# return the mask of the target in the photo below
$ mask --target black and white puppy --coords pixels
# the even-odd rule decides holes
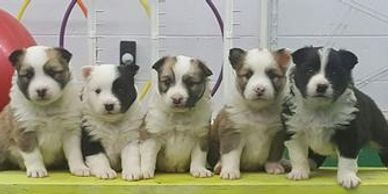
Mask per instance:
[[[336,50],[332,48],[316,47],[305,47],[294,52],[292,56],[295,66],[289,71],[289,90],[285,105],[284,119],[288,132],[292,134],[291,139],[286,142],[293,170],[288,175],[289,179],[298,180],[309,178],[310,169],[308,157],[318,168],[322,163],[327,155],[338,154],[338,166],[337,179],[339,184],[346,188],[353,188],[360,184],[360,180],[357,176],[357,157],[360,149],[368,143],[372,142],[378,145],[381,158],[384,164],[388,166],[388,126],[382,113],[372,99],[354,87],[352,76],[352,70],[358,62],[357,58],[352,52],[345,50]]]
[[[266,49],[253,49],[246,51],[239,48],[232,48],[229,53],[229,59],[232,66],[235,71],[235,87],[230,89],[230,93],[232,96],[231,102],[222,109],[215,120],[211,133],[211,139],[212,143],[219,142],[214,152],[212,145],[210,154],[215,155],[220,154],[220,160],[215,168],[215,172],[220,171],[220,177],[224,179],[236,179],[240,178],[240,169],[246,171],[256,171],[264,167],[266,172],[273,174],[277,174],[285,172],[283,166],[279,163],[284,151],[285,132],[282,127],[281,122],[281,116],[283,89],[286,83],[285,74],[289,63],[291,59],[290,52],[286,49],[282,49],[272,52]]]
[[[171,56],[162,58],[155,63],[152,67],[158,72],[157,90],[145,119],[146,123],[145,130],[147,134],[141,145],[141,166],[143,178],[151,178],[154,176],[155,166],[158,171],[171,172],[185,172],[189,170],[194,177],[208,177],[212,175],[211,171],[206,169],[206,158],[208,147],[208,137],[211,115],[210,92],[208,84],[208,78],[212,73],[205,64],[198,60],[187,56]]]
[[[137,180],[141,178],[140,168],[139,139],[139,129],[142,123],[144,115],[141,112],[139,103],[136,101],[137,93],[134,81],[134,77],[139,67],[136,65],[122,65],[105,64],[96,66],[87,66],[82,69],[86,82],[82,92],[83,111],[82,130],[82,149],[85,160],[91,171],[92,175],[102,179],[111,179],[116,177],[116,171],[122,169],[122,178],[126,180]]]
[[[82,176],[89,175],[89,170],[83,162],[80,143],[81,139],[81,131],[79,127],[81,122],[79,92],[80,91],[77,83],[73,79],[69,68],[69,64],[72,54],[65,49],[40,46],[33,46],[26,49],[17,50],[12,53],[9,58],[16,70],[13,79],[13,84],[11,90],[11,102],[3,111],[0,115],[0,168],[5,169],[9,167],[20,167],[27,170],[27,177],[43,177],[47,176],[47,171],[46,167],[52,168],[56,167],[60,168],[67,163],[72,174]]]

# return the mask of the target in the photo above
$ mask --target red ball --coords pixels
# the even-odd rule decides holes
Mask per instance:
[[[31,46],[36,45],[35,41],[30,34],[20,22],[15,18],[11,15],[4,11],[5,10],[0,9],[0,112],[9,102],[9,94],[11,86],[11,82],[14,69],[8,59],[9,55],[15,50]]]

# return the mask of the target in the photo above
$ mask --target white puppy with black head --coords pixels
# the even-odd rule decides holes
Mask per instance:
[[[208,134],[211,115],[210,93],[208,85],[208,76],[212,75],[211,71],[200,60],[185,56],[175,56],[173,57],[164,57],[155,63],[153,67],[158,73],[157,91],[151,103],[150,109],[146,116],[145,137],[143,137],[144,141],[141,145],[141,166],[143,178],[151,178],[154,176],[155,166],[158,171],[171,172],[185,172],[189,170],[194,177],[208,177],[212,175],[210,171],[206,169],[206,157],[208,146]]]
[[[281,49],[272,52],[266,49],[253,49],[246,51],[239,48],[234,48],[230,50],[229,57],[230,62],[236,74],[235,81],[235,87],[230,87],[230,92],[232,99],[220,112],[215,121],[211,131],[211,146],[209,154],[209,163],[213,164],[220,160],[215,169],[216,173],[220,172],[221,179],[236,179],[240,178],[240,169],[244,171],[256,171],[265,168],[266,173],[276,174],[283,173],[284,169],[280,162],[284,148],[283,144],[285,136],[285,132],[282,128],[280,115],[281,113],[283,89],[286,82],[284,76],[291,58],[290,53],[287,49]]]
[[[11,90],[11,101],[7,108],[4,109],[0,116],[0,165],[2,169],[17,167],[26,168],[28,177],[43,177],[47,176],[47,172],[46,167],[61,167],[66,164],[65,158],[72,174],[83,176],[89,174],[89,169],[84,165],[81,153],[80,140],[81,131],[79,127],[81,120],[80,113],[79,88],[72,78],[69,68],[69,62],[72,55],[67,50],[60,48],[54,48],[42,46],[33,46],[26,49],[17,50],[12,53],[9,58],[16,70],[16,72],[13,77],[13,84]]]
[[[137,180],[141,178],[140,167],[139,141],[139,128],[142,123],[144,115],[141,113],[139,104],[136,100],[137,94],[134,81],[134,77],[139,67],[136,65],[120,65],[104,64],[96,66],[87,66],[83,68],[83,75],[86,80],[85,86],[82,92],[83,109],[82,132],[82,146],[83,154],[87,164],[90,168],[92,174],[98,178],[107,179],[116,178],[116,171],[122,170],[122,177],[126,180]]]

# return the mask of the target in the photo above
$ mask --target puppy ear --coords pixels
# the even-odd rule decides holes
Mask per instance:
[[[338,51],[339,54],[344,63],[349,70],[353,69],[356,64],[358,63],[358,59],[356,55],[353,53],[349,51],[345,50],[342,50],[342,49]]]
[[[229,60],[233,68],[233,69],[237,70],[237,69],[241,68],[241,67],[243,63],[244,58],[247,52],[240,48],[233,48],[229,50]]]
[[[297,65],[301,63],[304,59],[306,56],[308,50],[312,48],[313,47],[303,47],[305,48],[301,48],[297,50],[291,54],[293,63]]]
[[[212,71],[201,61],[199,60],[197,60],[199,67],[204,73],[206,76],[207,77],[213,75]]]
[[[23,49],[18,49],[20,50],[16,50],[12,52],[8,58],[8,59],[11,63],[14,68],[19,69],[22,57],[24,56],[25,52],[25,50]]]
[[[282,48],[277,50],[273,52],[272,51],[273,56],[279,67],[282,71],[284,73],[286,72],[291,61],[291,49],[286,48]]]
[[[132,65],[127,65],[127,68],[129,68],[129,70],[133,76],[136,75],[140,67],[139,66],[135,64],[130,64]]]
[[[60,56],[61,57],[68,63],[69,63],[72,57],[72,54],[67,50],[63,48],[57,47],[53,49],[58,52]]]
[[[163,57],[157,61],[157,62],[153,64],[152,68],[159,72],[160,69],[163,65],[167,59],[168,58],[170,57],[167,56],[165,56]]]
[[[89,66],[85,66],[81,68],[82,74],[82,76],[85,80],[89,78],[94,68],[94,66],[88,65]]]

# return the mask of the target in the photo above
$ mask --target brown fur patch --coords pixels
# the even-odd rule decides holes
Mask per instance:
[[[175,83],[175,76],[173,70],[173,68],[177,61],[176,57],[165,57],[161,59],[156,63],[155,62],[154,68],[158,73],[158,87],[160,92],[163,93],[167,92],[167,91],[170,87],[172,85]]]
[[[224,107],[217,116],[211,128],[210,133],[210,144],[209,157],[208,161],[213,167],[217,163],[220,158],[220,154],[224,154],[229,152],[237,148],[240,143],[241,139],[240,138],[240,134],[236,128],[235,123],[230,120],[229,114],[226,110],[227,107]]]

